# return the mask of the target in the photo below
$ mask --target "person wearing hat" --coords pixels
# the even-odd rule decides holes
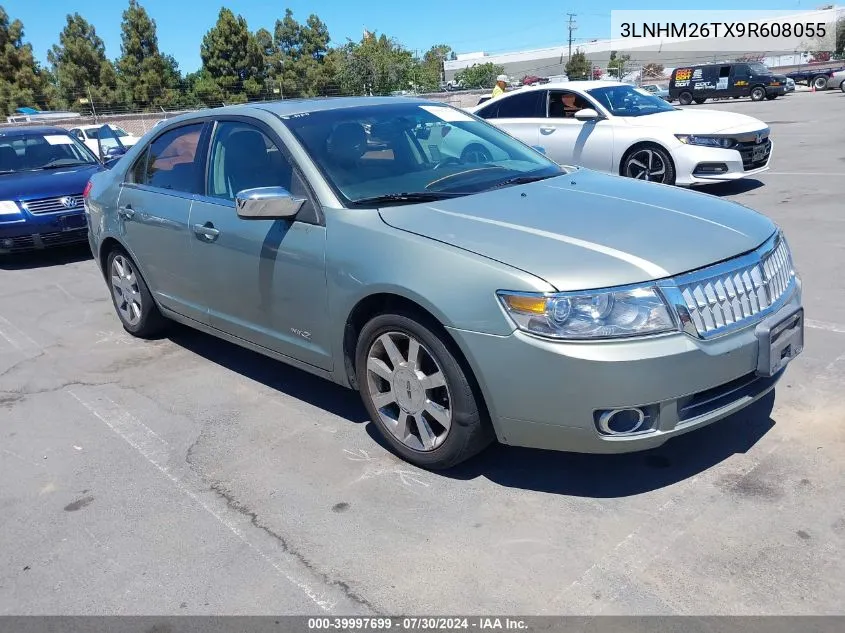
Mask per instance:
[[[507,75],[502,74],[497,76],[496,80],[496,84],[493,88],[491,98],[495,98],[504,94],[507,85],[508,79]]]

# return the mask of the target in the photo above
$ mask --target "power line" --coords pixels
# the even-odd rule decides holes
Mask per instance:
[[[577,27],[574,22],[574,19],[577,15],[573,13],[567,13],[568,18],[568,29],[569,33],[568,42],[568,59],[571,60],[572,58],[572,54],[573,32]]]

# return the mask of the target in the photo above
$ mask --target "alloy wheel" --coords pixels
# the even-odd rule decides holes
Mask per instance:
[[[136,272],[128,259],[122,255],[117,255],[112,259],[111,286],[117,309],[125,323],[131,326],[136,325],[142,318],[142,298]]]
[[[390,331],[379,336],[373,341],[367,354],[366,366],[368,395],[383,425],[400,441],[406,446],[417,451],[431,451],[442,445],[449,433],[452,423],[452,402],[444,372],[435,358],[416,338],[404,332]]]
[[[661,183],[665,181],[667,174],[666,165],[662,156],[652,149],[641,149],[630,156],[626,163],[626,175],[632,178]]]

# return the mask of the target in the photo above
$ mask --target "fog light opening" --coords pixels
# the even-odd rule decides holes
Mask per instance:
[[[598,425],[601,432],[610,435],[621,435],[634,433],[642,429],[646,420],[646,416],[643,410],[639,408],[626,408],[622,409],[616,409],[604,412],[599,416]]]
[[[728,169],[727,165],[723,163],[699,163],[694,171],[694,174],[706,175],[727,173]]]
[[[2,241],[2,246],[5,248],[12,248],[14,245],[14,241],[11,239],[7,238]]]

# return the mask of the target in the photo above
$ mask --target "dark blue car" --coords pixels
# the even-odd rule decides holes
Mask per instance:
[[[103,167],[95,155],[64,129],[55,127],[0,128],[0,254],[78,243],[87,241],[87,222],[83,204],[83,193],[89,178]]]

